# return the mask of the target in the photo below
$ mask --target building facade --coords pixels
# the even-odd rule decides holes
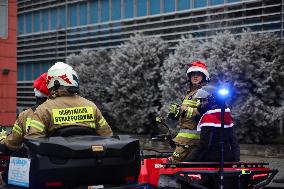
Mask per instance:
[[[13,125],[16,117],[16,89],[17,67],[16,60],[17,52],[16,46],[17,42],[17,4],[16,0],[0,0],[0,126],[9,126]]]
[[[240,34],[244,28],[249,28],[253,32],[259,33],[264,32],[269,32],[277,34],[282,40],[283,36],[283,0],[40,0],[18,0],[18,83],[18,107],[27,106],[33,103],[32,96],[32,89],[27,89],[31,84],[32,80],[57,61],[64,61],[67,56],[72,53],[77,53],[84,49],[112,48],[120,44],[136,32],[142,32],[146,35],[152,36],[157,35],[161,36],[173,49],[184,34],[191,34],[196,38],[204,38],[209,37],[216,31],[230,30],[233,34]]]

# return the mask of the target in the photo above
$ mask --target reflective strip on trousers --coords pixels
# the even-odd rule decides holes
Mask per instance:
[[[16,124],[15,123],[12,130],[20,135],[24,134],[23,133],[22,130],[20,126]]]
[[[182,137],[192,139],[200,139],[200,132],[195,130],[183,129],[181,129],[176,137]]]
[[[44,132],[45,125],[40,122],[35,120],[31,120],[30,125],[28,126],[33,127],[42,132],[43,130]]]

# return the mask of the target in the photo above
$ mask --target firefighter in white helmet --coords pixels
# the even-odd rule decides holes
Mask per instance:
[[[210,78],[209,74],[207,70],[207,67],[204,62],[198,61],[193,61],[189,66],[186,74],[188,79],[189,85],[189,89],[181,105],[175,104],[170,105],[169,110],[168,118],[180,121],[179,122],[178,126],[180,129],[177,135],[174,140],[176,142],[177,146],[175,150],[169,160],[174,161],[185,161],[185,160],[189,161],[193,160],[191,156],[193,155],[199,144],[200,138],[200,133],[196,129],[196,127],[201,115],[199,113],[197,109],[199,105],[199,101],[192,99],[197,90],[204,86],[209,82]]]
[[[97,135],[104,136],[112,136],[113,134],[112,130],[103,116],[100,111],[94,103],[78,95],[79,93],[79,80],[77,74],[72,67],[62,62],[57,62],[48,70],[46,83],[51,95],[50,99],[49,99],[35,110],[35,113],[29,125],[29,131],[26,137],[31,138],[46,137],[50,136],[58,129],[63,127],[74,126],[78,126],[93,128]]]

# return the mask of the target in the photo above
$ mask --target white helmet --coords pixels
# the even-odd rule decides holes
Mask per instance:
[[[79,87],[79,83],[78,76],[74,69],[70,66],[69,65],[62,62],[57,62],[48,70],[47,75],[47,79],[46,81],[48,89],[52,89],[50,88],[54,87],[55,83],[57,83],[61,86],[68,87]]]
[[[205,79],[208,83],[210,80],[210,76],[208,71],[207,70],[207,66],[205,65],[206,64],[200,61],[193,61],[189,66],[188,70],[187,71],[187,76],[190,77],[190,74],[193,72],[200,72],[204,74],[205,78]]]

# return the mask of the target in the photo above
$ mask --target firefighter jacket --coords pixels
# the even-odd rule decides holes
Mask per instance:
[[[44,103],[37,107],[35,111],[34,115],[29,125],[29,130],[26,136],[28,138],[34,138],[51,136],[54,131],[62,127],[71,126],[78,126],[89,127],[94,129],[98,135],[103,136],[112,136],[113,132],[103,116],[100,111],[94,103],[84,98],[77,95],[71,96],[59,96],[55,98],[49,99]]]
[[[32,109],[30,108],[20,113],[13,127],[11,134],[8,135],[4,141],[5,146],[9,149],[13,151],[15,151],[20,148],[20,145],[21,147],[25,135],[28,129],[27,127],[29,124],[34,113]]]
[[[181,105],[181,112],[179,120],[179,124],[180,130],[178,134],[175,139],[175,142],[182,144],[191,145],[196,145],[199,143],[199,139],[200,137],[199,132],[196,131],[196,127],[198,123],[198,118],[199,114],[197,110],[198,103],[196,100],[192,100],[192,98],[197,91],[198,89],[202,87],[202,85],[200,85],[195,87],[188,91]]]
[[[221,109],[213,109],[215,110],[210,110],[205,113],[200,120],[197,127],[197,130],[201,130],[200,143],[199,147],[196,151],[196,157],[195,161],[213,161],[215,162],[220,161],[220,145],[221,139],[220,137],[222,133],[224,152],[224,161],[230,161],[232,162],[240,160],[240,150],[239,145],[236,134],[235,134],[233,121],[230,113],[230,109],[225,109],[224,122],[224,128],[221,132]]]
[[[198,120],[199,114],[197,110],[198,103],[196,100],[192,100],[192,98],[197,91],[198,89],[202,87],[202,85],[197,85],[199,86],[193,87],[187,93],[181,105],[181,111],[179,119],[179,125],[180,129],[177,135],[174,139],[175,143],[176,141],[177,146],[172,156],[175,161],[183,161],[193,153],[194,153],[199,143],[200,136],[200,132],[196,130],[196,127],[198,123]],[[178,145],[187,145],[190,147],[186,148]]]

